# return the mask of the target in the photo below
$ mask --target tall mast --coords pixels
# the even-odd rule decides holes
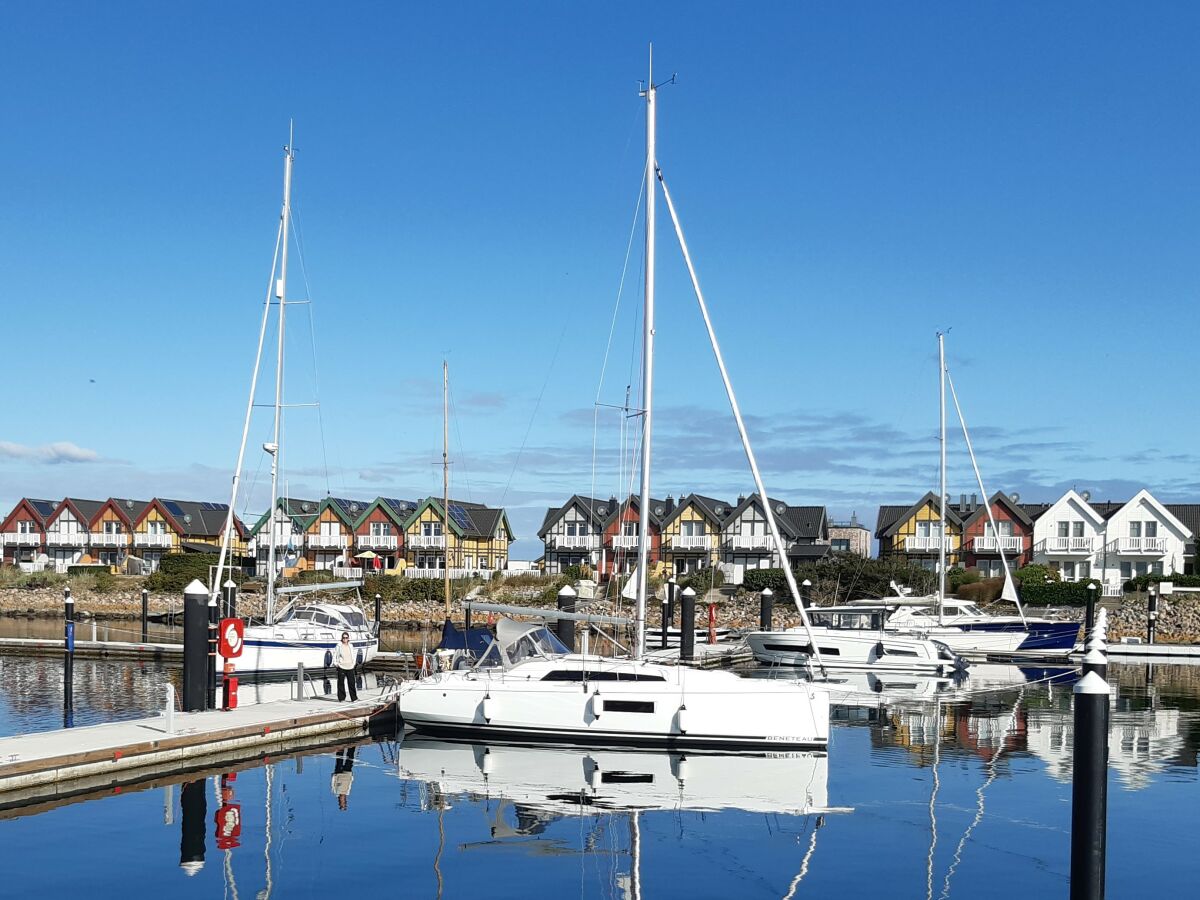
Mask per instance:
[[[282,398],[283,390],[287,272],[289,241],[291,183],[294,158],[294,149],[292,145],[292,131],[289,127],[289,144],[285,149],[285,172],[283,206],[281,216],[281,237],[280,276],[276,284],[276,295],[279,308],[272,441],[267,449],[271,456],[271,498],[269,512],[269,537],[266,606],[266,620],[269,625],[273,622],[275,608],[276,562],[275,509],[278,496],[278,487]]]
[[[939,625],[944,624],[944,604],[946,577],[946,501],[947,494],[946,471],[946,404],[945,391],[946,373],[944,347],[944,334],[938,331],[939,357],[940,440],[940,479],[939,510],[939,573],[937,599],[938,603],[938,617]]]
[[[645,640],[645,612],[646,608],[650,538],[649,527],[651,483],[650,479],[652,435],[654,321],[655,262],[656,148],[656,94],[653,79],[651,46],[648,79],[644,94],[647,103],[646,118],[646,176],[645,267],[643,358],[643,421],[641,455],[641,495],[638,522],[638,550],[635,624],[636,631],[635,658],[643,656]]]
[[[444,502],[443,513],[444,563],[444,593],[445,615],[446,620],[450,620],[451,610],[450,571],[450,543],[449,482],[448,449],[448,362],[444,359],[443,364],[443,495]]]

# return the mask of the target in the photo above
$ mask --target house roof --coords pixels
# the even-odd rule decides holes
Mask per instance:
[[[111,506],[121,519],[131,528],[148,506],[150,501],[134,500],[126,498],[118,498],[110,497],[97,513],[97,517],[102,514],[104,506]]]
[[[576,494],[560,507],[548,508],[544,516],[542,524],[537,533],[538,537],[543,538],[556,521],[564,515],[573,506],[578,506],[587,516],[591,523],[598,527],[602,527],[610,511],[610,501]]]
[[[293,525],[302,531],[307,529],[320,504],[316,501],[297,498],[290,498],[279,497],[275,504],[275,508],[284,510],[287,515],[292,519]],[[256,535],[268,521],[271,515],[271,511],[264,512],[249,531],[250,536]]]
[[[399,527],[403,529],[405,521],[408,515],[418,504],[414,501],[408,501],[391,498],[378,497],[365,508],[355,522],[354,526],[356,530],[361,527],[369,516],[378,508]]]
[[[680,499],[678,503],[671,512],[667,513],[663,521],[664,528],[680,516],[689,505],[696,507],[705,517],[714,522],[720,527],[730,512],[731,506],[727,501],[692,493]]]
[[[6,528],[17,512],[23,507],[28,508],[38,525],[44,529],[46,521],[53,513],[59,503],[54,501],[30,498],[22,498],[3,521],[2,525]]]
[[[788,558],[813,559],[821,559],[828,555],[831,551],[831,545],[827,544],[804,544],[798,543],[792,545],[787,552]]]
[[[979,504],[963,521],[964,528],[968,527],[981,518],[986,520],[989,508],[998,504],[1004,507],[1019,521],[1028,527],[1032,527],[1032,519],[1019,503],[1015,503],[1010,496],[1001,491],[996,491],[986,504]]]
[[[47,517],[47,522],[58,517],[64,509],[69,508],[80,522],[86,527],[91,523],[104,505],[106,501],[72,498],[64,498],[56,507],[51,516]]]
[[[797,538],[807,538],[816,539],[822,537],[826,524],[826,510],[824,506],[786,506],[782,518],[788,522]]]
[[[604,519],[603,525],[604,529],[617,520],[623,509],[628,508],[638,509],[640,516],[640,496],[632,494],[610,511]],[[666,500],[651,498],[649,516],[649,523],[661,529],[666,511]],[[607,508],[612,505],[612,500],[604,502],[603,507]]]
[[[910,506],[881,506],[875,534],[876,538],[892,536],[898,528],[902,524],[913,516],[927,504],[932,504],[935,509],[940,509],[940,502],[937,494],[931,491],[925,494],[918,502]],[[960,517],[955,511],[953,505],[947,503],[945,512],[947,521],[962,526],[962,521]],[[885,509],[887,513],[885,522]]]
[[[1169,511],[1195,536],[1200,534],[1200,504],[1164,504]]]
[[[511,539],[512,533],[503,510],[472,502],[449,499],[449,517],[442,513],[444,502],[441,498],[429,497],[421,501],[405,522],[406,530],[426,508],[432,508],[449,526],[458,536],[480,539],[489,538],[494,532],[498,524],[502,521]]]
[[[163,498],[156,498],[153,502],[157,502],[177,524],[182,535],[218,538],[222,536],[229,509],[229,504],[206,501],[174,500]],[[234,526],[240,536],[244,537],[246,533],[245,525],[234,515]]]

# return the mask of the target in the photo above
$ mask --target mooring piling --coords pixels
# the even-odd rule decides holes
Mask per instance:
[[[196,578],[185,589],[183,598],[184,606],[183,709],[188,712],[204,711],[207,697],[208,610],[208,589]]]
[[[73,727],[73,667],[75,636],[75,623],[74,602],[70,588],[66,587],[63,592],[64,604],[64,662],[63,705],[64,727]]]
[[[1098,591],[1098,585],[1094,582],[1090,582],[1087,586],[1087,595],[1085,619],[1084,638],[1085,641],[1091,637],[1094,627],[1096,612],[1096,603]]]
[[[382,594],[377,592],[374,596],[374,616],[375,626],[377,637],[381,630],[382,610]],[[469,629],[470,625],[469,621],[470,613],[469,607],[465,613],[466,618],[464,630]]]
[[[180,866],[189,877],[196,874],[204,867],[206,846],[207,810],[207,782],[204,778],[183,784],[181,791],[181,829]]]
[[[304,665],[301,661],[297,666],[296,670],[295,695],[293,699],[301,701],[305,700],[305,670]]]
[[[228,618],[237,618],[237,585],[230,577],[223,585],[223,600],[224,610],[223,617]]]
[[[769,631],[773,630],[773,608],[774,604],[773,591],[768,587],[764,587],[760,594],[760,631]]]
[[[165,703],[163,712],[164,722],[164,729],[167,734],[174,734],[175,690],[173,685],[168,682],[165,686]]]
[[[811,594],[812,583],[809,579],[805,579],[801,585],[801,595],[802,605],[807,609],[812,605]]]
[[[695,605],[696,595],[694,590],[689,586],[682,591],[680,597],[680,660],[691,661],[695,658]]]
[[[148,643],[149,601],[149,590],[144,587],[141,591],[141,643]]]
[[[556,630],[559,640],[573,653],[575,648],[575,621],[561,619],[556,622]],[[566,585],[557,593],[557,610],[564,612],[575,612],[576,606],[577,593],[570,585]]]
[[[670,603],[665,594],[661,604],[660,644],[661,648],[666,649],[668,646],[668,633],[670,621]]]
[[[1070,900],[1103,900],[1105,889],[1108,739],[1110,690],[1107,681],[1096,672],[1088,672],[1074,685],[1074,738],[1073,761],[1071,837]]]
[[[1158,615],[1158,608],[1159,590],[1157,586],[1152,584],[1148,589],[1147,624],[1147,643],[1153,645],[1156,639],[1156,622]]]
[[[675,604],[676,593],[679,591],[677,578],[673,575],[666,581],[666,618],[668,627],[674,624]],[[664,647],[666,646],[664,641]]]

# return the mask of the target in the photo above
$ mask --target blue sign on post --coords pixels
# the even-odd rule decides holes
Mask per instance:
[[[66,624],[66,631],[67,651],[73,654],[75,647],[74,648],[75,639],[75,623],[69,620]]]

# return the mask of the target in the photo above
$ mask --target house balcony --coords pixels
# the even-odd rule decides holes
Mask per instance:
[[[46,536],[46,545],[49,547],[83,547],[88,545],[88,534],[84,532],[65,532],[61,533],[53,532],[48,532]]]
[[[669,548],[675,551],[710,551],[713,547],[713,539],[711,535],[673,535],[668,538]]]
[[[168,533],[135,533],[133,542],[135,547],[158,548],[170,548],[172,545],[172,536]]]
[[[129,546],[129,539],[130,535],[127,533],[91,533],[89,539],[91,547],[112,547],[123,548]]]
[[[1110,583],[1106,582],[1102,584],[1102,596],[1106,598],[1116,598],[1123,597],[1124,593],[1122,584],[1118,583]]]
[[[34,547],[39,546],[42,542],[42,535],[35,533],[27,533],[11,532],[0,535],[0,544],[7,546],[30,546]]]
[[[344,549],[348,547],[349,541],[347,535],[337,534],[309,534],[305,536],[306,547],[317,549]]]
[[[946,552],[952,552],[956,549],[954,539],[948,536],[929,535],[925,536],[913,535],[905,538],[903,550],[908,553],[923,553],[940,552],[944,545]]]
[[[554,535],[547,538],[547,545],[550,549],[591,551],[599,548],[599,535]]]
[[[406,537],[406,546],[411,549],[439,549],[444,550],[446,546],[446,539],[445,535],[427,535],[419,534]]]
[[[361,567],[340,566],[334,566],[332,570],[335,578],[342,578],[350,580],[362,580],[363,575],[363,571]]]
[[[357,547],[386,550],[397,550],[399,545],[399,539],[397,535],[371,535],[356,535],[355,539]]]
[[[446,578],[447,570],[442,568],[425,568],[409,567],[404,569],[404,577],[411,578],[442,579]],[[470,570],[463,568],[450,568],[448,572],[451,579],[460,579],[470,577],[478,573],[474,570]]]
[[[612,548],[615,550],[636,550],[639,545],[639,540],[637,535],[616,535],[612,537]]]
[[[1068,537],[1056,536],[1047,538],[1038,544],[1035,550],[1046,555],[1090,555],[1093,551],[1093,537]]]
[[[1166,539],[1159,537],[1122,537],[1110,542],[1107,549],[1119,555],[1140,556],[1162,556],[1166,551]]]
[[[1010,536],[1006,535],[975,536],[971,541],[970,548],[972,553],[979,554],[997,554],[1002,551],[1006,554],[1019,554],[1023,552],[1024,546],[1024,537],[1017,535]]]
[[[725,538],[725,545],[728,550],[738,551],[770,552],[773,548],[773,541],[771,535],[731,535]]]

